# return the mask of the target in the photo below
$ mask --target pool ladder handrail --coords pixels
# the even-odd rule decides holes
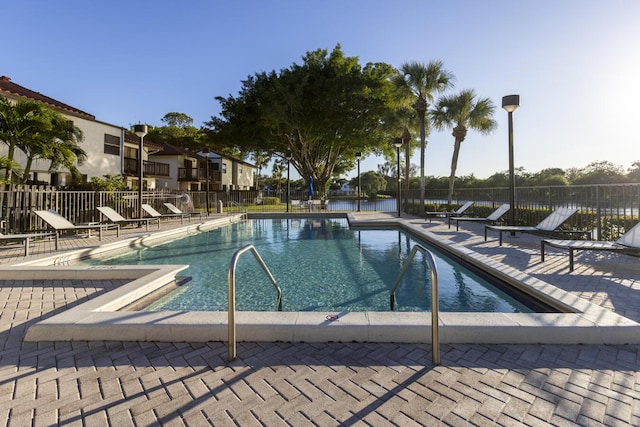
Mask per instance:
[[[250,250],[268,277],[271,281],[277,292],[277,310],[282,312],[282,293],[281,289],[255,247],[250,243],[235,252],[230,261],[228,272],[228,319],[229,361],[235,360],[236,354],[236,335],[235,312],[235,272],[237,263],[240,255]]]
[[[234,201],[228,200],[227,203],[232,206],[237,206],[240,210],[241,212],[245,214],[248,213],[247,208],[243,205],[239,203]]]
[[[395,292],[417,252],[420,251],[424,256],[429,266],[431,279],[431,303],[432,323],[431,327],[432,333],[432,345],[433,365],[440,365],[439,334],[438,311],[438,279],[437,268],[434,256],[431,252],[420,244],[415,244],[411,250],[407,260],[402,267],[400,272],[392,288],[390,295],[390,309],[393,311],[395,307]]]

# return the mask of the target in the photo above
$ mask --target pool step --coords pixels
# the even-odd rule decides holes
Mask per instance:
[[[176,276],[173,281],[170,282],[158,289],[132,302],[121,309],[121,311],[140,311],[154,302],[180,287],[189,283],[192,281],[192,276]]]

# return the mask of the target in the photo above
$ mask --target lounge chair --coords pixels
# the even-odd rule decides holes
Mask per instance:
[[[558,248],[569,250],[569,271],[573,271],[574,267],[574,252],[587,250],[598,251],[608,251],[622,253],[627,255],[640,256],[640,222],[625,233],[615,242],[607,241],[581,240],[571,240],[543,239],[541,242],[541,261],[544,262],[545,258],[545,246],[547,245]]]
[[[136,224],[141,225],[142,223],[146,224],[146,230],[149,231],[149,222],[155,221],[158,225],[158,230],[160,227],[160,218],[140,218],[128,219],[121,216],[120,214],[110,207],[102,206],[97,208],[108,220],[115,224],[122,225],[132,224]]]
[[[30,249],[30,242],[34,239],[45,237],[49,237],[53,236],[53,233],[47,232],[40,233],[33,233],[11,234],[4,234],[0,233],[0,241],[4,242],[7,241],[18,241],[24,243],[24,256],[28,256]]]
[[[37,210],[33,212],[44,221],[48,226],[54,230],[55,240],[55,249],[57,250],[59,246],[59,237],[61,232],[66,231],[77,231],[86,230],[88,233],[88,237],[91,237],[91,230],[98,230],[99,234],[99,240],[102,241],[103,230],[114,228],[116,228],[116,233],[119,237],[119,227],[112,224],[101,224],[99,223],[83,224],[76,225],[71,222],[54,210]]]
[[[480,222],[493,223],[499,220],[510,208],[510,204],[503,204],[488,216],[483,218],[481,217],[450,217],[450,222],[454,221],[456,225],[456,231],[459,231],[459,222],[467,221],[476,222]]]
[[[169,219],[174,218],[179,218],[182,224],[185,217],[190,221],[191,215],[187,213],[183,213],[177,214],[173,213],[167,214],[162,214],[155,209],[151,206],[147,204],[142,204],[141,206],[143,210],[147,213],[153,218],[165,218]]]
[[[322,203],[322,201],[318,199],[309,199],[307,202],[307,204],[309,211],[312,211],[321,209]]]
[[[171,213],[178,214],[188,214],[192,216],[197,215],[199,215],[202,219],[202,217],[205,212],[195,212],[197,211],[191,212],[184,212],[171,203],[166,202],[168,203],[164,203],[164,205]]]
[[[517,233],[515,232],[535,234],[552,234],[556,233],[569,234],[585,234],[588,232],[557,231],[558,228],[568,219],[577,212],[578,208],[558,208],[548,216],[535,226],[507,226],[485,225],[484,232],[484,240],[487,241],[487,230],[499,231],[499,245],[502,246],[502,236],[504,232]]]
[[[451,224],[450,218],[455,215],[456,217],[461,215],[475,203],[472,201],[467,201],[467,202],[457,209],[457,210],[449,212],[447,211],[435,211],[425,212],[425,220],[428,218],[430,222],[432,217],[436,216],[447,217],[449,224],[449,228]]]

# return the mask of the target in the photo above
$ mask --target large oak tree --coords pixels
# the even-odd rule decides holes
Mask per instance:
[[[291,165],[306,179],[313,178],[315,187],[323,191],[332,177],[354,167],[356,152],[381,154],[392,151],[390,143],[393,134],[397,134],[394,117],[397,113],[397,95],[390,79],[396,71],[390,65],[383,63],[371,63],[361,66],[357,57],[346,57],[338,44],[331,53],[323,49],[306,53],[301,64],[294,64],[280,71],[260,72],[244,80],[237,96],[217,97],[221,105],[221,114],[206,123],[214,146],[234,147],[248,155],[256,152],[279,158],[291,153]]]

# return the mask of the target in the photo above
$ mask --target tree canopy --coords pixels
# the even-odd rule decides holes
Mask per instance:
[[[324,189],[332,176],[353,168],[356,152],[381,154],[392,149],[389,142],[398,129],[392,125],[396,111],[397,94],[390,80],[396,71],[390,65],[383,63],[369,63],[360,66],[357,57],[346,57],[338,44],[331,53],[323,49],[307,53],[303,58],[303,62],[278,71],[263,72],[250,76],[242,82],[242,88],[237,96],[217,97],[222,107],[221,114],[204,124],[209,130],[214,146],[235,147],[245,154],[257,152],[281,158],[290,153],[292,166],[304,177],[312,177],[319,188]]]
[[[171,112],[166,114],[161,120],[166,125],[155,127],[151,127],[147,136],[148,140],[158,143],[166,143],[178,147],[182,147],[197,150],[202,147],[203,139],[203,132],[198,128],[193,125],[193,119],[185,113],[175,112]]]

